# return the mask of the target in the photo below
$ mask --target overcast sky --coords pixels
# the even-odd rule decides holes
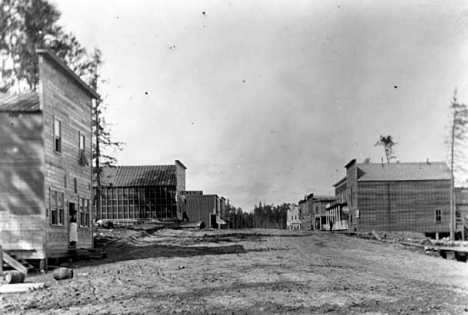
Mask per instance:
[[[360,163],[367,157],[379,163],[384,155],[383,148],[374,146],[380,135],[391,134],[398,143],[395,152],[400,162],[447,161],[448,107],[456,86],[460,101],[468,102],[468,1],[381,1],[199,0],[137,1],[61,0],[53,1],[62,13],[61,23],[89,49],[100,47],[105,60],[103,71],[110,83],[104,88],[109,107],[107,118],[113,125],[113,138],[126,143],[124,151],[118,154],[119,165],[172,164],[179,158],[187,167],[187,190],[199,190],[224,196],[245,210],[251,210],[260,200],[264,203],[296,202],[308,193],[334,195],[332,184],[345,175],[344,165],[355,157]]]

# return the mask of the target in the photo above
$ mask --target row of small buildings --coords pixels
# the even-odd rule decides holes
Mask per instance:
[[[205,194],[201,191],[186,191],[186,167],[178,160],[172,165],[126,166],[103,169],[101,193],[97,196],[92,174],[92,106],[101,97],[84,82],[61,60],[48,50],[40,48],[37,52],[39,82],[37,91],[24,94],[0,94],[0,248],[19,259],[39,260],[41,270],[46,269],[47,259],[68,256],[72,248],[89,249],[94,247],[93,228],[94,220],[144,220],[148,219],[164,221],[202,221],[204,226],[218,228],[226,226],[226,199],[215,194]]]
[[[333,185],[335,192],[335,196],[315,196],[311,194],[299,201],[298,205],[292,205],[288,213],[288,229],[307,229],[355,231],[411,231],[424,233],[429,236],[440,237],[450,233],[451,175],[450,170],[445,162],[399,163],[358,163],[352,159],[345,167],[345,176],[340,179]],[[457,233],[464,233],[463,220],[468,214],[468,188],[455,188],[454,201],[457,224],[454,224]]]

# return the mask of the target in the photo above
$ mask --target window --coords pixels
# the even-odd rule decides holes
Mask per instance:
[[[80,198],[79,201],[79,223],[80,227],[89,227],[89,207],[90,203],[88,199]]]
[[[80,152],[84,153],[85,151],[85,137],[84,135],[80,133],[79,136],[79,148]]]
[[[51,223],[52,225],[56,225],[58,224],[57,205],[57,192],[55,191],[51,191],[50,194],[50,200],[51,218]]]
[[[85,142],[85,137],[80,131],[79,136],[79,163],[84,166],[90,165],[89,164],[89,163],[85,153],[85,148],[86,140]]]
[[[60,153],[62,152],[62,145],[61,132],[61,121],[56,118],[54,118],[54,151]]]
[[[74,192],[77,193],[78,192],[77,185],[77,179],[75,176],[74,181]]]
[[[63,225],[64,223],[64,193],[51,190],[50,194],[50,198],[51,220],[51,224],[54,225]]]
[[[437,222],[441,222],[442,220],[442,214],[440,209],[436,209],[435,212],[435,221]]]

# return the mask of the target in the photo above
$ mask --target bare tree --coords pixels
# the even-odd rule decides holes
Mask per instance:
[[[455,214],[455,196],[454,192],[455,180],[455,171],[466,171],[463,168],[463,155],[462,148],[466,145],[465,142],[467,138],[468,120],[468,109],[466,105],[458,102],[457,97],[457,91],[456,89],[450,106],[450,138],[449,142],[450,148],[450,160],[451,178],[450,201],[450,240],[454,240],[455,236],[456,221]]]
[[[376,143],[375,146],[383,146],[384,148],[387,161],[389,164],[391,160],[396,158],[393,151],[393,147],[397,144],[393,139],[391,135],[383,136],[382,134],[379,139]]]

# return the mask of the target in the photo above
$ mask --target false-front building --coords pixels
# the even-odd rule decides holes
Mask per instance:
[[[334,229],[346,228],[355,231],[411,231],[427,233],[448,233],[450,218],[450,171],[446,164],[442,162],[410,163],[398,163],[384,164],[378,163],[360,164],[353,160],[346,165],[346,176],[335,184],[336,202],[327,207],[327,227],[332,220]]]
[[[80,248],[92,248],[93,242],[90,202],[92,198],[91,157],[91,139],[92,101],[100,97],[80,79],[60,60],[47,50],[38,50],[39,83],[37,92],[18,95],[0,94],[0,243],[5,251],[21,259],[39,259],[45,262],[47,258],[69,255],[69,223],[70,214],[76,214],[78,218],[78,238],[76,246]]]
[[[101,179],[101,189],[100,200],[100,207],[96,207],[96,219],[128,220],[129,219],[153,219],[173,221],[182,219],[182,215],[183,197],[181,193],[185,190],[185,174],[186,168],[180,161],[176,160],[174,165],[123,166],[103,168]]]
[[[301,216],[301,210],[300,206],[293,204],[292,203],[287,211],[287,229],[292,230],[301,230],[302,225]]]

